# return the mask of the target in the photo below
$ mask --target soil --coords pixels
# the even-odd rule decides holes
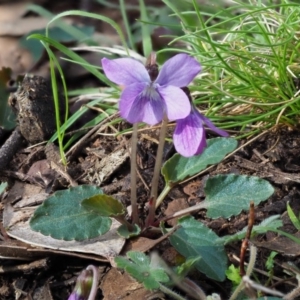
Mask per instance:
[[[157,215],[160,218],[174,211],[197,204],[204,198],[203,183],[210,175],[231,173],[254,175],[268,180],[275,187],[275,193],[266,201],[255,208],[255,225],[270,216],[280,214],[284,224],[282,230],[297,235],[298,233],[287,216],[286,207],[288,202],[297,216],[300,210],[299,196],[300,166],[298,155],[300,148],[299,130],[283,127],[278,127],[265,132],[248,144],[246,140],[239,141],[241,148],[233,155],[194,179],[174,188],[164,202]],[[101,186],[105,192],[120,200],[125,206],[129,205],[130,193],[130,180],[128,151],[131,139],[123,137],[119,141],[110,137],[92,135],[74,155],[63,175],[59,170],[51,167],[52,162],[59,164],[59,157],[56,146],[34,146],[19,149],[3,174],[10,184],[7,199],[12,191],[18,190],[18,200],[23,199],[22,186],[27,185],[39,186],[42,191],[50,193],[59,189],[67,188],[75,182],[79,184],[89,183]],[[21,250],[30,246],[10,238],[2,230],[2,240],[0,250],[1,256],[10,258],[2,261],[0,299],[15,299],[15,295],[21,295],[16,299],[66,299],[71,291],[78,272],[90,264],[96,265],[101,273],[100,287],[97,299],[150,299],[170,299],[160,294],[156,295],[144,289],[130,278],[110,266],[109,262],[93,260],[93,256],[73,257],[74,253],[68,253],[51,251],[41,252],[33,256],[26,251],[20,254]],[[269,275],[259,273],[266,272],[265,263],[271,251],[277,251],[272,282],[268,284],[285,294],[298,284],[293,275],[286,280],[283,272],[285,261],[299,265],[300,246],[288,239],[270,232],[264,235],[260,235],[251,240],[258,248],[258,258],[256,264],[258,278],[263,286],[269,279]],[[148,134],[144,135],[139,144],[138,167],[140,178],[138,182],[138,195],[140,216],[144,216],[149,192],[147,188],[151,181],[156,145],[152,141],[158,138],[158,130],[149,129]],[[244,213],[230,219],[210,219],[205,216],[205,211],[200,211],[193,216],[204,223],[221,236],[235,233],[247,226],[248,214]],[[223,299],[229,298],[232,284],[228,281],[224,283],[215,282],[196,272],[192,272],[189,277],[199,283],[207,294],[215,292],[220,293]],[[170,245],[166,238],[159,243],[155,243],[144,250],[156,249],[171,266],[177,260],[178,254]],[[236,242],[227,246],[227,253],[232,263],[238,265],[241,242]],[[141,238],[134,247],[130,242],[124,247],[123,254],[130,248],[143,250],[146,242]],[[102,176],[95,176],[95,172],[103,171],[103,165],[109,164],[111,156],[116,165],[110,165],[110,172]],[[168,157],[174,153],[173,145],[167,144],[165,148]],[[129,127],[125,122],[120,122],[120,130]],[[5,209],[6,202],[4,197],[2,204]],[[13,248],[17,255],[12,258]],[[119,289],[119,285],[124,285],[124,289]],[[116,162],[116,153],[120,160]],[[164,184],[161,178],[161,189]]]
[[[10,102],[17,116],[18,126],[8,139],[3,137],[0,152],[1,180],[9,183],[8,191],[2,198],[0,210],[4,212],[10,207],[30,195],[37,195],[36,204],[40,203],[44,198],[40,196],[81,184],[94,184],[101,187],[106,193],[121,201],[127,207],[130,203],[130,166],[129,162],[130,144],[130,136],[126,135],[115,138],[108,135],[115,133],[105,122],[85,133],[85,138],[67,154],[68,164],[66,168],[61,164],[57,144],[35,144],[50,137],[55,127],[51,94],[46,82],[40,77],[33,77],[40,83],[28,89],[28,77],[18,91],[11,95]],[[0,300],[21,299],[52,300],[67,299],[73,288],[77,277],[81,270],[92,264],[98,267],[100,276],[99,289],[96,299],[114,300],[119,299],[170,299],[162,293],[146,291],[143,287],[127,275],[112,267],[107,258],[89,254],[47,249],[30,245],[9,236],[1,224],[0,247],[1,266],[0,271]],[[279,214],[284,224],[281,230],[299,237],[299,233],[289,219],[286,208],[288,203],[298,217],[300,210],[299,193],[300,173],[300,129],[283,126],[278,126],[249,139],[239,141],[240,149],[228,158],[197,177],[174,188],[157,211],[156,217],[160,218],[175,211],[195,205],[204,199],[203,185],[208,176],[233,173],[259,176],[269,181],[275,189],[275,193],[266,201],[255,208],[254,221],[256,225],[270,216]],[[270,232],[257,236],[250,240],[258,249],[255,274],[257,282],[286,294],[298,285],[295,273],[286,276],[287,261],[299,266],[300,245],[283,236]],[[139,135],[138,156],[138,200],[141,223],[145,220],[149,195],[149,187],[152,177],[159,130],[150,128]],[[179,260],[179,255],[171,246],[167,238],[160,241],[160,234],[131,240],[127,242],[122,251],[123,256],[130,249],[145,251],[156,250],[169,265],[173,265]],[[193,214],[196,219],[200,220],[220,236],[234,234],[248,225],[248,213],[244,212],[229,219],[209,219],[203,210]],[[233,284],[228,280],[222,283],[214,281],[193,270],[188,276],[202,287],[206,294],[219,293],[222,299],[229,299]],[[235,242],[226,247],[230,262],[237,267],[242,242]],[[265,264],[272,250],[278,252],[272,274],[268,273]],[[173,145],[166,143],[164,154],[165,161],[175,153]],[[120,122],[118,130],[123,131],[131,126],[125,122]],[[163,187],[163,178],[160,178],[160,191]],[[72,130],[81,127],[79,122]],[[73,82],[74,88],[78,88],[78,84]],[[21,93],[26,86],[27,93]]]

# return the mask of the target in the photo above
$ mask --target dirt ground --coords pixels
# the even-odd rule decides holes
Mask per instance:
[[[99,294],[97,299],[148,299],[169,299],[161,295],[155,297],[126,275],[111,267],[106,260],[87,253],[76,253],[37,248],[33,251],[28,245],[6,236],[2,230],[2,241],[0,245],[0,255],[7,258],[2,260],[0,299],[67,299],[79,271],[91,263],[98,267],[101,275]],[[255,225],[270,216],[280,214],[284,224],[282,230],[297,235],[297,231],[291,223],[286,212],[286,206],[288,201],[297,216],[300,210],[298,185],[300,179],[298,153],[300,145],[299,131],[280,127],[264,134],[259,138],[242,148],[232,156],[200,176],[173,189],[164,202],[158,214],[159,217],[199,203],[204,198],[203,183],[210,175],[232,173],[254,175],[267,179],[275,188],[275,192],[271,198],[255,208]],[[16,154],[5,172],[10,184],[10,190],[2,202],[5,217],[7,213],[7,205],[14,204],[30,194],[46,192],[68,187],[70,183],[56,170],[49,167],[50,161],[44,150],[44,146],[37,146],[29,149],[25,147]],[[268,281],[269,276],[259,271],[266,272],[265,263],[271,251],[277,251],[271,286],[285,293],[297,285],[296,279],[292,276],[286,277],[283,272],[285,263],[289,261],[298,266],[300,246],[288,239],[270,232],[264,235],[260,235],[251,240],[258,248],[257,271],[256,275],[262,284]],[[121,148],[128,152],[130,139],[123,138],[121,142],[114,139],[96,136],[73,157],[69,173],[77,184],[90,183],[97,184],[98,177],[92,172],[98,172],[93,167],[105,159],[111,158]],[[104,191],[128,205],[130,197],[130,186],[129,161],[128,157],[116,165],[113,173],[108,175],[100,184]],[[138,179],[138,189],[139,209],[142,217],[148,193],[146,186],[150,184],[154,161],[152,154],[157,146],[148,140],[141,142],[138,160],[139,172],[143,181]],[[208,219],[203,210],[193,216],[203,222],[221,236],[235,233],[247,226],[248,214],[244,213],[230,219]],[[230,296],[231,282],[220,283],[209,279],[197,272],[192,272],[189,277],[201,285],[208,294],[215,292],[220,293],[223,300]],[[166,239],[154,247],[171,266],[179,256]],[[227,246],[227,253],[232,263],[238,265],[241,242],[236,242]],[[138,250],[144,242],[143,237],[127,244],[121,254],[125,254],[128,249]],[[155,139],[157,132],[149,130],[149,138]],[[169,156],[175,150],[167,146]],[[240,141],[241,146],[248,141]],[[128,126],[125,122],[120,126]],[[103,153],[101,158],[98,153]]]

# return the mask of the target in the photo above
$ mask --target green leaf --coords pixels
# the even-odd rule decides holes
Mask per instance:
[[[271,253],[269,255],[265,264],[266,268],[268,271],[272,271],[274,267],[274,260],[275,256],[279,253],[275,251],[271,251]]]
[[[4,192],[7,187],[8,184],[5,182],[4,182],[0,184],[0,195]]]
[[[203,152],[199,155],[187,158],[188,157],[183,157],[178,154],[176,154],[165,163],[162,168],[162,173],[164,177],[167,184],[177,183],[184,180],[185,178],[190,177],[205,169],[209,165],[215,164],[220,162],[226,155],[234,150],[237,146],[237,141],[232,138],[227,138],[220,137],[216,138],[210,139],[207,142],[207,146]]]
[[[79,55],[73,51],[72,51],[67,47],[61,44],[54,39],[52,39],[40,34],[33,34],[28,37],[28,39],[36,39],[55,48],[60,51],[65,55],[69,57],[75,61],[92,74],[98,78],[105,83],[109,84],[109,80],[105,77],[105,75],[100,72],[95,66],[91,65]]]
[[[294,226],[297,230],[300,230],[300,221],[298,217],[297,219],[297,217],[290,206],[288,202],[287,204],[287,212],[290,219]]]
[[[43,204],[36,209],[30,221],[30,226],[32,230],[40,232],[44,235],[52,237],[56,239],[62,239],[68,241],[73,240],[77,240],[77,241],[94,238],[107,232],[111,225],[111,219],[106,217],[99,216],[99,214],[86,210],[81,204],[82,200],[103,193],[101,189],[95,186],[81,185],[82,186],[72,187],[68,190],[58,191],[44,201]]]
[[[127,46],[126,40],[122,31],[119,25],[114,21],[112,19],[102,15],[97,14],[99,13],[94,13],[77,10],[70,10],[58,14],[53,17],[53,18],[48,24],[46,28],[46,32],[48,31],[51,24],[55,22],[61,18],[69,16],[77,16],[89,18],[93,18],[107,23],[113,27],[116,31],[125,49],[129,56],[129,52]]]
[[[273,231],[278,229],[277,228],[284,226],[283,225],[282,221],[279,219],[281,215],[273,215],[275,216],[271,216],[264,220],[258,225],[253,226],[252,232],[251,236],[254,236],[258,234],[263,234],[269,231]],[[220,240],[225,245],[244,238],[247,230],[248,230],[248,226],[247,226],[240,231],[234,234],[226,236],[221,237]]]
[[[207,181],[204,189],[206,196],[205,200],[207,209],[207,216],[211,218],[217,218],[221,217],[228,218],[233,215],[238,215],[243,210],[248,210],[249,208],[250,201],[253,201],[256,205],[270,197],[273,193],[274,189],[269,182],[254,176],[238,175],[231,174],[229,175],[219,175],[209,178]]]
[[[188,259],[191,258],[201,258],[193,264],[198,270],[206,275],[206,276],[215,280],[222,281],[225,279],[225,274],[227,262],[227,257],[224,246],[223,244],[219,242],[219,237],[210,229],[200,222],[197,221],[191,216],[179,219],[180,228],[175,231],[169,238],[172,245],[179,253]]]
[[[195,263],[200,260],[200,257],[195,258],[193,257],[192,257],[188,259],[176,268],[176,274],[182,278],[186,277],[191,270],[193,268],[194,268]]]
[[[235,265],[231,264],[226,271],[226,277],[236,286],[240,283],[242,279],[240,274],[239,272],[239,268],[234,266]]]
[[[169,278],[163,269],[156,266],[155,267],[151,266],[150,259],[144,253],[133,251],[128,251],[127,255],[129,259],[122,257],[117,257],[114,259],[116,263],[118,268],[126,269],[124,270],[139,282],[141,282],[146,289],[154,290],[152,289],[158,289],[160,285],[160,281],[164,283],[169,282]]]
[[[148,57],[153,50],[152,45],[152,41],[149,23],[148,12],[148,6],[147,8],[143,0],[139,0],[140,12],[141,13],[140,16],[143,21],[140,25],[142,30],[142,37],[143,53],[145,57]]]
[[[108,217],[111,216],[116,216],[121,215],[125,213],[125,210],[121,202],[110,196],[103,194],[99,194],[82,201],[81,204],[85,209],[90,210],[98,214],[99,215]]]
[[[34,62],[36,62],[41,58],[44,51],[44,47],[43,46],[39,41],[31,39],[29,40],[27,39],[29,35],[36,34],[43,34],[45,33],[45,29],[41,29],[39,30],[35,30],[31,32],[27,35],[23,37],[19,40],[20,46],[30,51],[34,60]],[[49,29],[49,35],[48,37],[62,43],[67,43],[74,42],[75,38],[67,32],[61,28],[57,27],[53,27]],[[94,32],[94,28],[89,26],[81,26],[83,27],[74,26],[80,33],[86,37],[91,37]]]
[[[129,231],[127,226],[126,225],[122,225],[117,229],[117,233],[122,237],[126,238],[124,239],[130,239],[128,238],[134,237],[139,235],[141,231],[141,228],[137,225],[135,223],[134,228],[134,230],[133,231]]]

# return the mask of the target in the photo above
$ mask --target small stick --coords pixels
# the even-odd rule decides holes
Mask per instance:
[[[241,246],[240,255],[240,274],[241,276],[245,276],[246,275],[245,268],[245,259],[246,249],[248,248],[249,244],[249,240],[251,236],[252,229],[254,224],[255,215],[254,214],[254,203],[252,200],[250,203],[249,217],[248,220],[248,226],[246,234]]]
[[[6,267],[0,266],[0,274],[4,274],[18,272],[22,271],[23,272],[32,272],[33,269],[43,269],[45,270],[48,266],[48,259],[46,258],[38,260],[29,263],[13,266],[8,266]]]
[[[63,171],[61,167],[53,161],[51,161],[50,164],[51,168],[61,175],[63,177],[69,182],[72,187],[78,186],[78,184],[75,180],[74,181],[68,173]]]

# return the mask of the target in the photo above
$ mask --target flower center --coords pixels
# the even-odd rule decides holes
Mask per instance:
[[[160,95],[159,94],[156,89],[157,84],[153,82],[152,82],[143,90],[142,95],[142,97],[145,97],[148,101],[152,102],[153,101],[160,101],[161,99]]]

